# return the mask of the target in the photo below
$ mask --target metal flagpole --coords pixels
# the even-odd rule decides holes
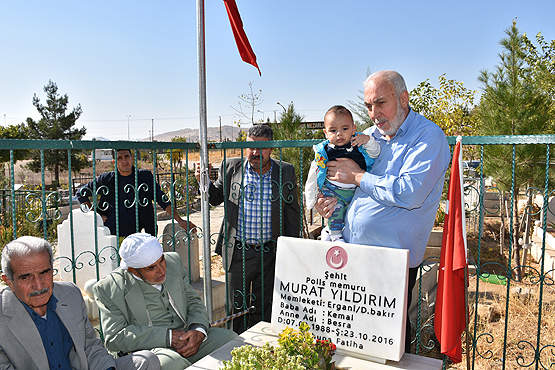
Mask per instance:
[[[204,15],[204,0],[197,0],[197,21],[198,43],[198,66],[199,88],[200,146],[200,151],[201,173],[200,182],[202,225],[203,258],[204,280],[204,300],[208,313],[209,322],[213,321],[212,298],[211,289],[212,285],[211,280],[211,261],[210,238],[210,226],[209,213],[208,190],[209,183],[208,162],[207,131],[206,89],[205,38]]]
[[[465,287],[464,292],[465,315],[465,323],[466,343],[466,356],[467,370],[470,370],[470,335],[468,305],[468,258],[464,270],[465,277],[464,280]]]

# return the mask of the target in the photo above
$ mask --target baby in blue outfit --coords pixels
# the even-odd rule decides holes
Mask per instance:
[[[346,108],[340,105],[336,105],[329,109],[324,116],[324,133],[327,140],[314,146],[315,158],[311,165],[305,189],[307,208],[312,208],[315,204],[318,191],[327,197],[335,197],[338,201],[331,216],[328,221],[328,225],[322,234],[322,239],[337,242],[343,242],[342,233],[346,211],[355,191],[356,185],[340,183],[326,178],[327,170],[327,162],[340,158],[349,158],[355,161],[364,171],[370,171],[374,162],[374,158],[377,158],[381,150],[379,145],[372,136],[356,132],[356,127],[351,112]],[[329,232],[329,240],[327,235]]]

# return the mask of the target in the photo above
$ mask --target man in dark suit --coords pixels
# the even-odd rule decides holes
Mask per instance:
[[[299,237],[301,220],[295,172],[294,167],[288,163],[271,159],[272,148],[258,148],[254,146],[246,149],[246,158],[231,158],[221,164],[217,181],[209,185],[208,191],[210,204],[215,206],[225,201],[225,217],[222,223],[216,246],[216,253],[222,256],[223,263],[227,268],[229,285],[235,313],[254,305],[256,310],[247,317],[247,321],[242,317],[234,320],[233,327],[235,332],[240,333],[262,320],[271,321],[271,300],[273,292],[275,261],[275,248],[277,239],[280,235]],[[250,128],[247,133],[247,142],[260,142],[273,140],[273,132],[268,126],[258,125]],[[200,169],[197,165],[196,177],[200,180]]]
[[[2,278],[8,286],[0,291],[0,369],[44,370],[53,369],[73,369],[92,370],[123,369],[160,370],[160,365],[156,356],[149,351],[142,351],[115,360],[106,350],[101,340],[96,337],[95,331],[88,318],[81,292],[73,283],[53,281],[53,257],[51,245],[45,240],[29,236],[23,236],[7,244],[2,251]]]

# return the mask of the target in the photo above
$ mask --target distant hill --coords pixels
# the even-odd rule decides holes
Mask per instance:
[[[221,126],[221,140],[220,137],[220,127],[207,127],[207,141],[225,141],[226,139],[235,141],[238,135],[241,130],[246,130],[249,128],[239,128],[235,126],[227,125]],[[171,141],[172,138],[181,136],[186,138],[188,142],[198,142],[200,135],[199,129],[192,129],[186,128],[181,130],[173,131],[153,136],[155,141]],[[150,141],[150,138],[146,138],[141,141]]]

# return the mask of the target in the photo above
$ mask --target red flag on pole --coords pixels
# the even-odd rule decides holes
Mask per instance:
[[[243,61],[252,65],[256,67],[261,75],[261,72],[257,64],[256,60],[256,56],[253,51],[245,32],[243,28],[243,24],[236,4],[235,0],[224,0],[225,5],[236,42],[240,55]]]
[[[439,271],[434,325],[435,334],[441,345],[441,353],[447,355],[455,363],[462,362],[462,354],[461,335],[466,326],[465,280],[467,259],[466,231],[464,205],[464,196],[462,178],[462,160],[461,139],[459,135],[453,154],[448,194],[448,200],[445,217]]]

